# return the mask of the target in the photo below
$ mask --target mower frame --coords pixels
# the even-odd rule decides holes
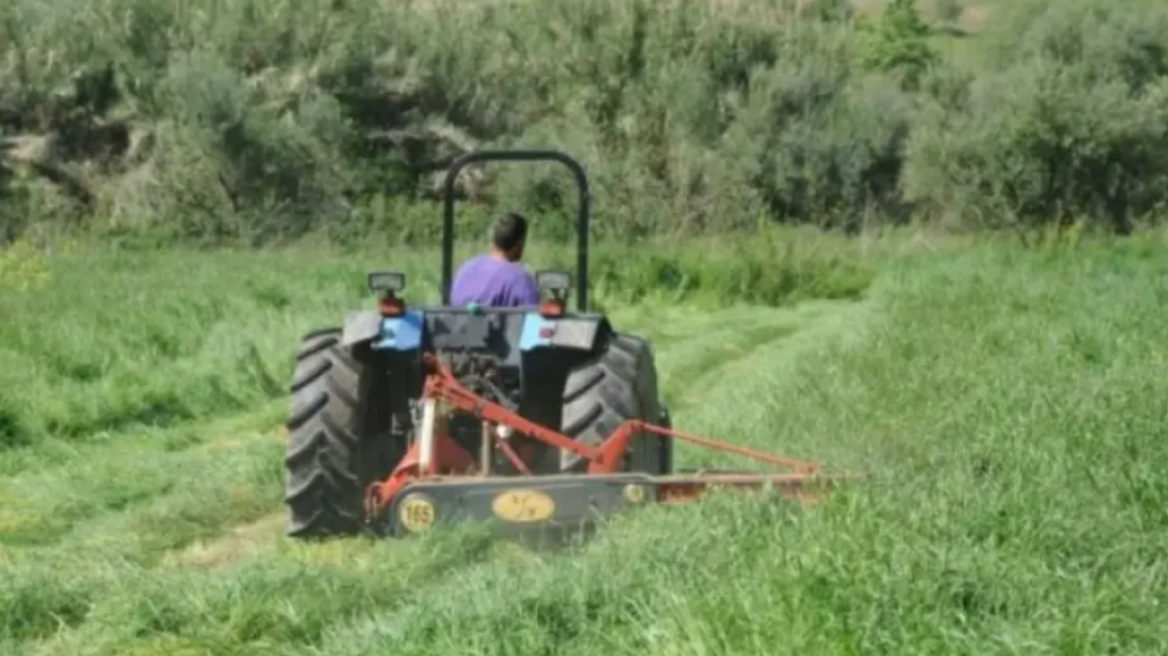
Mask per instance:
[[[560,433],[526,419],[498,403],[469,391],[432,352],[423,356],[428,373],[422,403],[424,412],[417,439],[389,478],[369,485],[366,501],[367,516],[375,532],[397,537],[429,530],[434,524],[494,517],[502,522],[502,533],[527,532],[531,525],[564,529],[589,529],[601,518],[652,502],[673,504],[695,501],[717,488],[774,489],[784,499],[810,504],[820,501],[824,492],[842,478],[820,474],[820,463],[789,458],[694,435],[638,420],[626,421],[597,447],[581,444]],[[665,439],[677,439],[713,450],[730,452],[789,471],[783,472],[701,472],[655,476],[637,472],[621,472],[621,464],[633,435],[644,431]],[[588,473],[534,476],[508,441],[516,432],[554,447],[569,450],[589,461]],[[483,424],[482,450],[477,458],[454,442],[445,431],[445,423],[453,413],[470,414]],[[500,450],[523,475],[519,476],[492,476],[492,450]]]

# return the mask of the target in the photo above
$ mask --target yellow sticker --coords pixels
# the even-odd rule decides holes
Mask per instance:
[[[492,502],[492,510],[497,517],[505,521],[515,523],[527,523],[545,521],[553,516],[555,509],[555,504],[551,497],[539,490],[511,490],[497,495]]]
[[[645,499],[646,493],[643,486],[634,484],[629,484],[624,489],[624,494],[625,498],[629,503],[636,504],[642,503]]]
[[[399,519],[404,528],[411,532],[425,531],[434,523],[436,516],[436,508],[430,500],[420,495],[410,495],[399,504]]]

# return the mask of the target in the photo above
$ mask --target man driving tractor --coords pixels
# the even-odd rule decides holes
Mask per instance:
[[[460,267],[453,283],[451,294],[451,304],[457,307],[474,303],[486,307],[515,307],[539,304],[539,292],[535,279],[520,262],[523,255],[527,233],[527,220],[517,213],[508,213],[498,219],[493,230],[492,244],[488,252],[470,259]]]

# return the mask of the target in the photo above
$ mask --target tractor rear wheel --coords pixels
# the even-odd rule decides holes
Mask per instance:
[[[353,348],[341,346],[341,328],[330,328],[309,333],[302,339],[290,390],[293,396],[287,427],[285,503],[290,507],[290,518],[287,535],[298,538],[322,538],[363,532],[365,525],[365,492],[369,483],[384,477],[405,452],[405,439],[391,433],[392,420],[387,403],[375,404],[376,399],[387,397],[387,375],[368,366],[363,344]]]
[[[562,416],[562,433],[576,441],[591,446],[598,446],[622,423],[629,419],[638,419],[652,423],[660,423],[663,409],[659,397],[656,366],[651,347],[645,339],[616,332],[597,356],[577,366],[569,373],[564,390]],[[623,470],[659,474],[668,473],[667,441],[653,435],[642,434],[633,438]],[[567,472],[585,471],[588,462],[567,450],[561,453],[561,470]]]

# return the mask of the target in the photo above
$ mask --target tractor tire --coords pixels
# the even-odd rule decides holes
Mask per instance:
[[[662,419],[662,405],[658,395],[657,373],[652,350],[647,340],[616,332],[597,356],[579,365],[569,372],[564,389],[562,413],[562,432],[573,440],[591,446],[598,446],[627,419],[639,419],[656,424]],[[668,467],[667,441],[653,435],[639,435],[633,439],[623,467],[624,471],[663,474]],[[568,451],[561,451],[560,468],[564,473],[586,471],[587,461]]]
[[[392,422],[388,404],[373,405],[374,400],[387,395],[386,377],[366,365],[357,349],[341,346],[341,328],[330,328],[309,333],[302,339],[290,390],[293,396],[287,427],[285,502],[291,511],[286,535],[300,539],[323,538],[356,534],[365,531],[365,493],[369,483],[384,477],[405,452],[405,437],[391,433]]]

